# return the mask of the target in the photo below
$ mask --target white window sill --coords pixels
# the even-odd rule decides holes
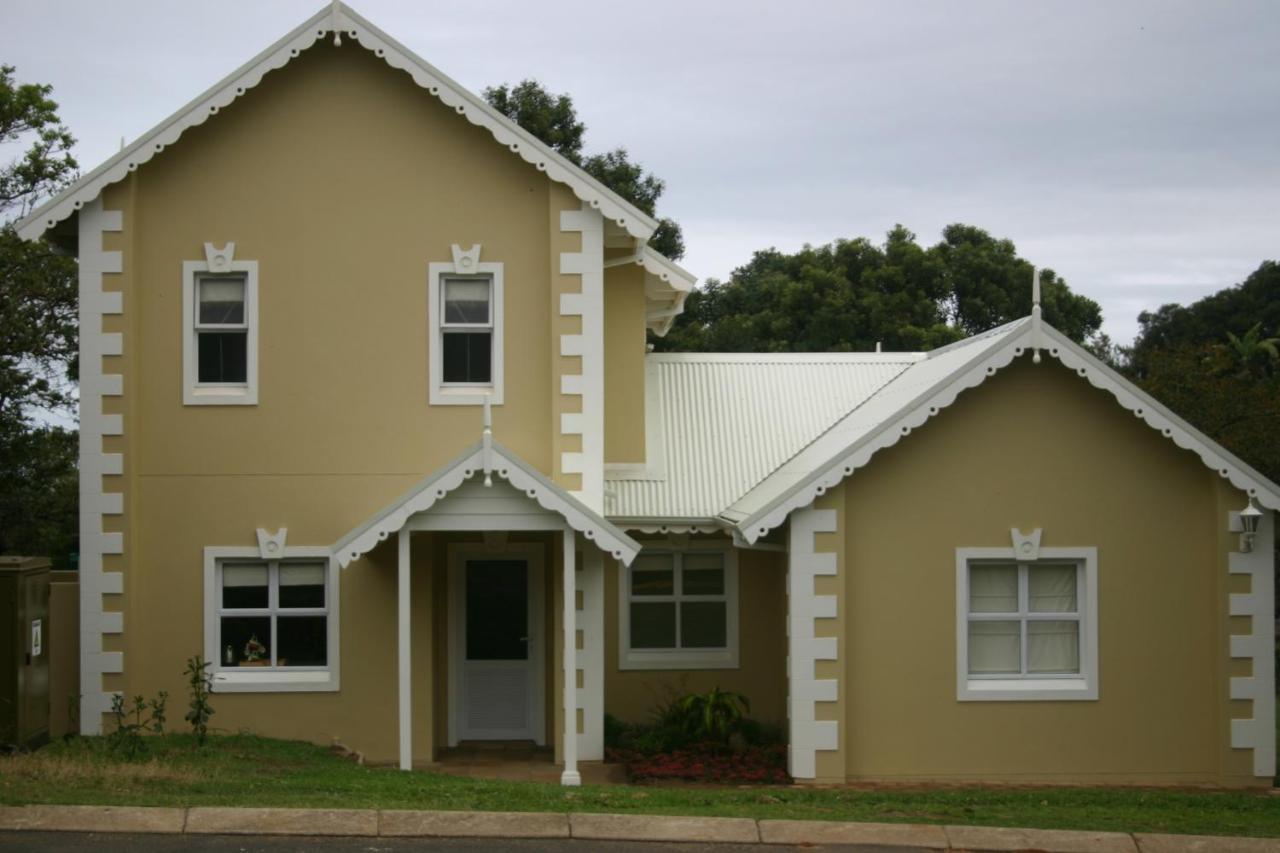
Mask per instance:
[[[619,670],[720,670],[737,669],[739,665],[737,650],[713,650],[703,651],[681,650],[646,650],[644,651],[624,651],[619,662]]]
[[[290,670],[249,668],[244,669],[233,668],[212,671],[213,693],[319,692],[333,692],[338,690],[338,675],[330,670]]]
[[[429,398],[430,405],[460,405],[481,406],[487,398],[492,405],[502,405],[502,394],[491,386],[446,386],[432,388]]]
[[[257,405],[258,401],[256,389],[242,386],[197,386],[186,390],[184,396],[184,405]]]
[[[1086,678],[1073,678],[981,679],[963,679],[960,684],[957,697],[959,701],[1085,701],[1097,699],[1097,687]]]

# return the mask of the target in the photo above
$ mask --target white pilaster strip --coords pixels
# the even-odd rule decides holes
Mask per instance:
[[[584,647],[577,653],[577,668],[582,672],[583,686],[577,690],[577,703],[583,714],[583,730],[578,736],[578,760],[597,761],[604,759],[603,727],[604,669],[604,567],[603,554],[598,548],[588,545],[584,553],[582,569],[578,572],[582,594],[582,606],[578,616]]]
[[[576,574],[575,563],[576,535],[573,529],[566,527],[563,532],[563,652],[562,656],[563,680],[563,707],[564,727],[562,733],[564,768],[561,778],[561,785],[576,786],[581,784],[581,777],[577,768],[577,756],[578,740],[577,733],[576,636],[577,632],[576,617]]]
[[[404,771],[412,770],[412,726],[410,640],[411,636],[410,616],[411,612],[410,555],[410,533],[407,527],[400,530],[398,536],[398,694],[399,716],[399,768]]]
[[[560,355],[581,357],[581,374],[561,376],[561,394],[582,397],[581,413],[574,417],[561,417],[561,435],[581,436],[582,451],[562,453],[561,472],[581,474],[581,489],[571,492],[596,512],[603,512],[604,428],[604,362],[603,347],[604,303],[603,219],[599,211],[584,203],[580,210],[561,211],[561,232],[581,232],[581,251],[560,253],[560,274],[581,276],[581,291],[576,294],[562,294],[560,301],[560,316],[581,316],[580,333],[561,335],[559,345]]]
[[[123,512],[123,495],[104,492],[102,476],[123,474],[123,455],[104,452],[103,436],[123,434],[123,418],[103,413],[103,397],[123,394],[123,377],[118,374],[104,375],[103,356],[122,354],[123,336],[103,332],[103,316],[123,313],[123,294],[103,291],[103,274],[122,272],[122,253],[103,250],[103,232],[123,230],[122,211],[103,211],[101,196],[85,204],[79,215],[80,437],[80,551],[79,588],[81,627],[80,648],[80,728],[83,735],[101,734],[101,715],[110,711],[113,694],[104,691],[103,674],[123,672],[123,653],[104,651],[103,636],[123,632],[123,614],[103,612],[103,595],[123,592],[122,573],[104,571],[104,555],[124,553],[123,535],[103,532],[103,515]]]
[[[1274,574],[1274,514],[1266,511],[1260,519],[1252,549],[1249,553],[1233,552],[1229,554],[1229,573],[1249,575],[1250,593],[1230,595],[1230,615],[1251,617],[1251,632],[1246,635],[1233,635],[1230,639],[1230,657],[1252,660],[1252,676],[1230,678],[1230,699],[1252,701],[1252,718],[1231,720],[1231,747],[1253,750],[1254,776],[1271,779],[1276,773],[1275,693]]]
[[[814,588],[817,576],[835,576],[837,572],[836,554],[816,553],[815,534],[835,532],[837,528],[837,513],[833,510],[819,510],[810,505],[791,514],[790,548],[788,558],[788,708],[789,730],[788,769],[794,779],[812,779],[816,777],[816,751],[838,749],[838,722],[816,720],[816,703],[820,701],[837,701],[839,683],[833,679],[817,679],[816,660],[837,660],[837,639],[815,636],[815,623],[818,618],[835,616],[837,604],[836,596],[818,596]]]

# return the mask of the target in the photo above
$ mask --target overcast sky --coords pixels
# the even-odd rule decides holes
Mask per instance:
[[[1072,287],[1102,303],[1108,333],[1125,343],[1137,332],[1137,312],[1171,301],[1186,302],[1244,279],[1262,260],[1280,258],[1280,5],[1276,0],[1206,2],[762,2],[534,3],[356,0],[352,7],[472,90],[531,76],[574,98],[592,152],[622,145],[668,183],[658,211],[682,223],[688,249],[684,264],[699,277],[724,277],[756,250],[864,236],[878,240],[897,222],[931,245],[947,223],[962,221],[1014,240],[1023,256],[1064,276]],[[226,0],[201,4],[155,0],[4,0],[0,18],[0,62],[17,66],[18,80],[52,83],[86,171],[145,131],[324,5],[316,0]]]

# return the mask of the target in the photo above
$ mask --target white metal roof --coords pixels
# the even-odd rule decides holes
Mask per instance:
[[[645,470],[620,471],[615,468],[606,472],[606,514],[613,519],[674,519],[709,521],[901,372],[925,356],[917,353],[711,354],[649,354],[646,364],[646,406],[649,467]]]

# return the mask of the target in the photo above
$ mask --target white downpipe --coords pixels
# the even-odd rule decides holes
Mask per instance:
[[[411,691],[410,641],[410,532],[406,526],[398,532],[398,679],[399,726],[399,768],[404,771],[412,770]]]
[[[562,740],[564,767],[560,783],[565,786],[581,786],[581,777],[577,768],[577,737],[576,614],[576,584],[575,561],[576,538],[574,529],[566,528],[563,533],[563,705],[564,726]]]

